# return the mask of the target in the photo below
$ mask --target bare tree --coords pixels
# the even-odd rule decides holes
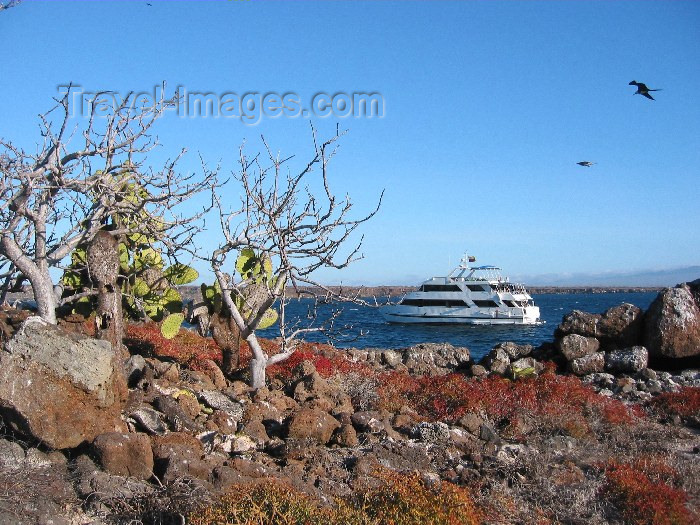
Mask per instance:
[[[54,290],[50,269],[56,267],[79,245],[87,243],[102,229],[114,236],[137,232],[159,240],[165,252],[172,254],[191,245],[194,236],[199,230],[199,221],[205,212],[182,214],[178,205],[216,184],[216,174],[208,171],[201,176],[180,174],[174,169],[184,150],[157,170],[145,166],[146,154],[158,144],[149,133],[154,124],[176,99],[142,100],[130,93],[122,99],[107,92],[97,94],[85,104],[85,114],[74,118],[71,87],[50,111],[40,116],[40,128],[43,144],[38,145],[36,153],[31,153],[0,137],[0,270],[5,265],[5,279],[9,286],[14,277],[26,278],[32,287],[39,315],[50,323],[56,323],[56,307],[72,298],[60,299],[60,290]]]
[[[284,360],[294,353],[298,336],[306,332],[322,329],[287,325],[285,314],[288,286],[310,285],[324,290],[327,295],[342,299],[338,294],[314,280],[312,273],[319,268],[344,268],[360,257],[361,238],[356,242],[350,237],[354,231],[378,212],[383,194],[378,199],[377,208],[358,219],[349,218],[352,207],[349,197],[339,200],[330,190],[327,166],[337,150],[338,135],[318,145],[313,129],[315,155],[297,175],[283,172],[282,165],[292,157],[283,159],[273,154],[263,138],[267,154],[264,167],[259,155],[249,160],[241,146],[239,157],[240,171],[232,177],[240,183],[243,190],[240,207],[232,211],[224,210],[220,197],[214,196],[220,214],[224,241],[211,257],[211,264],[221,291],[222,299],[239,331],[240,338],[246,340],[253,354],[250,365],[251,386],[256,389],[264,386],[266,367]],[[223,271],[227,256],[244,251],[255,254],[259,265],[270,264],[271,276],[261,278],[252,275],[235,280],[234,275]],[[274,303],[279,307],[280,351],[273,355],[265,354],[257,339],[256,331]],[[318,180],[311,180],[315,173]],[[310,189],[315,185],[319,190]]]

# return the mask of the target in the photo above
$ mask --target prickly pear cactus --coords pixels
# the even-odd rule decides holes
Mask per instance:
[[[161,324],[161,332],[163,336],[167,339],[171,339],[175,337],[178,333],[180,329],[185,317],[183,313],[174,313],[169,315],[165,318]]]

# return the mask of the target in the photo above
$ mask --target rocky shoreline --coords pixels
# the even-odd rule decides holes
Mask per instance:
[[[399,350],[371,349],[341,351],[327,345],[305,344],[287,361],[269,370],[267,387],[253,392],[246,384],[245,367],[238,377],[225,378],[217,364],[217,350],[210,340],[186,333],[171,342],[159,339],[157,326],[130,325],[125,379],[104,343],[90,338],[86,323],[64,322],[58,328],[45,325],[12,308],[1,310],[0,401],[3,435],[0,441],[0,523],[108,524],[123,523],[226,523],[210,517],[227,494],[242,494],[261,483],[283,483],[285,497],[336,513],[361,498],[365,506],[352,507],[363,523],[383,523],[381,511],[387,499],[372,499],[388,489],[406,505],[430,505],[416,495],[440,493],[443,507],[448,493],[465,498],[463,523],[695,523],[700,515],[700,373],[695,369],[674,370],[674,362],[696,358],[700,351],[700,282],[664,289],[646,312],[626,303],[599,314],[575,311],[564,316],[551,341],[538,347],[502,342],[476,363],[467,349],[437,342]],[[275,341],[265,341],[267,352],[275,352]],[[401,523],[449,523],[426,519]],[[406,496],[400,488],[410,486],[415,492]]]

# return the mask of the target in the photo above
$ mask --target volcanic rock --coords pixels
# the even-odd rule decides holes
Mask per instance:
[[[120,417],[122,407],[127,397],[126,380],[109,343],[74,334],[65,333],[55,326],[47,325],[37,317],[30,317],[7,343],[0,355],[0,414],[13,430],[44,443],[48,447],[56,449],[73,448],[106,432],[125,429]]]
[[[645,315],[644,344],[652,357],[682,358],[700,355],[700,285],[692,284],[683,284],[667,289],[660,293],[650,306]]]

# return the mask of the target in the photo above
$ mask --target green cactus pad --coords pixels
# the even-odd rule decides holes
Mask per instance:
[[[75,267],[84,266],[87,264],[87,250],[83,247],[78,247],[71,253],[71,266]]]
[[[255,266],[258,261],[254,251],[251,249],[243,249],[237,259],[235,264],[236,270],[244,279],[248,279],[254,271]]]
[[[180,313],[174,313],[167,316],[163,321],[161,325],[161,333],[165,339],[171,339],[175,337],[178,333],[184,320],[184,314]]]
[[[67,270],[63,275],[60,282],[64,286],[68,288],[75,289],[87,284],[83,282],[81,275],[77,272],[71,270]]]
[[[163,258],[157,251],[152,248],[147,248],[136,251],[134,258],[135,269],[139,271],[149,267],[162,268],[163,264]]]
[[[148,284],[144,280],[140,278],[136,278],[133,286],[132,291],[133,295],[139,297],[143,297],[150,293],[150,288]]]
[[[167,280],[174,285],[183,285],[191,283],[196,280],[199,276],[198,272],[193,268],[184,264],[176,263],[165,270],[164,274]]]
[[[276,310],[271,308],[266,311],[259,324],[257,328],[261,330],[268,328],[272,326],[277,322],[278,318],[278,314]]]
[[[179,292],[173,288],[167,288],[163,293],[160,298],[161,303],[163,304],[164,308],[173,313],[178,312],[182,310],[182,298]]]

